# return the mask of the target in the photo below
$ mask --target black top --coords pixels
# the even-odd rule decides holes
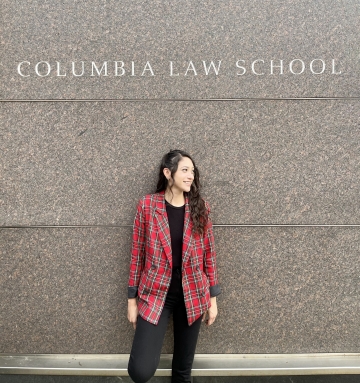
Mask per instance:
[[[184,223],[185,209],[185,205],[178,207],[172,205],[166,201],[165,201],[170,230],[172,251],[172,255],[173,269],[177,268],[181,269],[182,263],[182,256],[183,234]]]

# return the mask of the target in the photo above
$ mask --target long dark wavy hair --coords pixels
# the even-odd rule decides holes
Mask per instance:
[[[184,195],[188,196],[191,217],[193,224],[193,229],[195,233],[203,234],[204,231],[209,219],[208,212],[203,199],[200,194],[201,185],[199,178],[199,171],[195,164],[195,162],[189,154],[181,150],[172,150],[163,156],[159,169],[159,173],[156,191],[157,192],[165,191],[168,186],[168,180],[165,176],[163,171],[166,167],[170,170],[172,179],[177,170],[179,161],[184,157],[190,158],[194,166],[194,178],[189,192],[184,192]]]

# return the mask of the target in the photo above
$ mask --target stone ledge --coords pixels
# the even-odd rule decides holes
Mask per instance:
[[[360,353],[317,353],[313,354],[197,354],[193,365],[192,376],[247,376],[304,375],[327,375],[360,374]],[[128,354],[0,354],[0,374],[65,375],[112,376],[127,376],[127,368]],[[171,376],[171,354],[163,354],[155,376]]]

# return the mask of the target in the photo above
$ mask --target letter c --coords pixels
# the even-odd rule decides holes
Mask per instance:
[[[25,75],[21,72],[21,68],[22,64],[27,63],[29,66],[30,64],[30,62],[26,61],[22,61],[24,62],[20,62],[18,65],[17,70],[20,76],[24,77],[28,77],[31,75],[27,74],[29,75]]]
[[[264,60],[256,59],[258,60],[253,61],[251,66],[252,70],[252,72],[256,75],[264,75],[263,71],[262,73],[257,73],[255,69],[255,64],[259,62],[265,63],[264,62]]]

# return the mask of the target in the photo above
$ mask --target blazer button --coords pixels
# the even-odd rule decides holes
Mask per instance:
[[[197,270],[200,270],[200,266],[198,264],[196,267]]]
[[[152,270],[156,269],[156,266],[153,264],[151,267]]]
[[[145,290],[142,292],[146,295],[150,294],[149,293],[149,290]]]

